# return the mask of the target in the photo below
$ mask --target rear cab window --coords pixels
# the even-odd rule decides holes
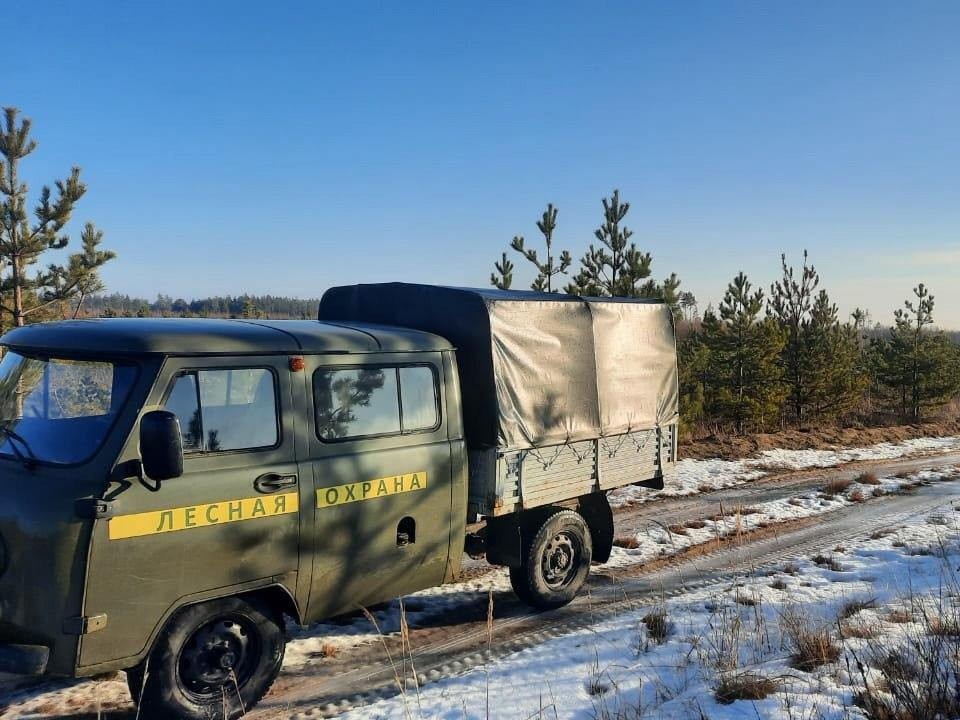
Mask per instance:
[[[434,366],[426,364],[404,365],[379,364],[356,367],[324,367],[314,371],[313,380],[317,436],[324,442],[336,442],[367,437],[379,437],[433,431],[440,425],[439,378]]]

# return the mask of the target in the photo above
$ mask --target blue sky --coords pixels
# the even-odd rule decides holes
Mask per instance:
[[[600,219],[600,200],[616,186],[632,204],[629,221],[639,245],[653,254],[655,276],[677,272],[702,303],[718,299],[730,278],[742,268],[764,288],[775,278],[781,251],[798,260],[806,247],[843,312],[860,305],[884,323],[919,280],[933,287],[939,324],[960,327],[960,2],[423,3],[13,2],[5,4],[0,104],[17,106],[32,118],[40,147],[23,170],[35,190],[79,163],[90,188],[73,224],[94,219],[119,257],[103,274],[110,289],[149,297],[161,292],[187,297],[244,292],[316,296],[332,284],[396,279],[485,286],[494,260],[517,232],[537,239],[534,223],[548,201],[560,206],[557,243],[580,257]],[[520,266],[516,284],[526,286],[531,274]]]

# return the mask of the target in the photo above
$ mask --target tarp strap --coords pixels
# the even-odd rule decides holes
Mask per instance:
[[[631,435],[631,439],[638,452],[642,452],[651,437],[652,434],[659,434],[659,429],[651,430],[644,433],[644,439],[642,443],[637,443],[635,436]]]
[[[607,437],[603,435],[600,439],[602,443],[604,451],[608,453],[608,457],[615,457],[623,445],[631,435],[632,429],[628,426],[627,432],[619,436],[618,435],[619,441],[612,451],[607,443]]]

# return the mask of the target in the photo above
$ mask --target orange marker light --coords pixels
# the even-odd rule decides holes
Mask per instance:
[[[305,362],[304,358],[299,356],[289,357],[289,367],[292,372],[299,372],[305,370]]]

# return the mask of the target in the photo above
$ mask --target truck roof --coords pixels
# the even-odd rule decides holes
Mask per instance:
[[[176,355],[299,353],[364,353],[410,351],[434,351],[452,349],[452,345],[442,337],[426,332],[406,328],[357,322],[339,323],[310,320],[244,320],[176,318],[119,318],[115,319],[89,319],[42,323],[15,329],[0,337],[0,345],[34,351],[118,354],[153,354]]]

